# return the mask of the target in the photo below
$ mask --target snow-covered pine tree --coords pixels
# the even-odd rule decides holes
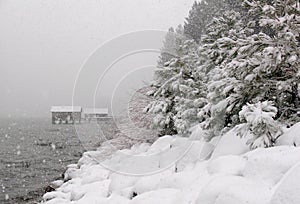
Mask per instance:
[[[152,87],[148,85],[145,86],[137,90],[132,96],[128,104],[128,112],[127,116],[124,121],[120,121],[118,125],[120,128],[122,133],[125,133],[133,139],[137,139],[141,141],[142,142],[152,142],[156,139],[157,135],[157,132],[152,130],[151,128],[154,116],[156,115],[152,114],[145,114],[144,111],[144,107],[148,104],[152,102],[154,100],[149,96],[146,94],[151,91],[152,91]]]
[[[282,134],[282,130],[280,125],[274,119],[277,113],[277,108],[273,106],[272,102],[266,101],[262,102],[259,102],[255,104],[249,104],[245,105],[239,113],[240,121],[243,123],[236,126],[236,128],[239,136],[249,138],[248,143],[252,149],[260,147],[269,147],[273,146],[277,138]]]
[[[174,70],[177,74],[177,71],[171,68],[172,67],[176,66],[176,61],[179,57],[183,55],[182,46],[185,41],[187,39],[183,33],[183,28],[180,24],[176,29],[175,32],[173,29],[169,29],[168,33],[166,34],[162,49],[161,50],[161,54],[159,57],[157,68],[155,71],[154,76],[154,84],[152,84],[156,87],[159,87],[163,85],[167,80],[171,79],[174,75]]]
[[[179,48],[178,56],[170,60],[170,62],[166,63],[164,67],[158,68],[155,72],[156,77],[155,82],[156,90],[153,95],[156,101],[147,106],[146,110],[157,115],[154,120],[155,125],[161,128],[161,134],[170,134],[183,133],[187,132],[190,127],[196,123],[199,123],[199,119],[197,115],[204,103],[206,94],[205,91],[205,87],[203,84],[203,73],[198,71],[198,64],[199,60],[198,49],[198,45],[192,40],[184,40]]]
[[[180,24],[175,31],[174,35],[167,35],[164,42],[165,44],[162,50],[159,62],[154,74],[154,81],[152,85],[155,90],[148,94],[153,96],[155,100],[146,107],[145,108],[145,112],[153,113],[157,116],[154,117],[154,127],[160,130],[160,135],[171,135],[177,133],[176,128],[174,126],[174,115],[176,114],[175,105],[175,99],[176,93],[171,85],[175,81],[177,81],[180,76],[180,68],[182,63],[179,56],[183,56],[183,50],[182,46],[186,39],[186,38],[183,34],[183,28]],[[171,40],[167,39],[171,36],[175,38],[173,40],[172,51],[176,53],[165,53],[169,49],[167,43]],[[165,62],[165,60],[172,56],[170,60]]]
[[[226,114],[227,116],[226,108],[227,104],[225,100],[229,90],[223,89],[228,85],[234,86],[235,81],[231,78],[227,78],[223,68],[228,62],[238,54],[236,46],[239,38],[245,38],[251,31],[251,29],[246,29],[239,13],[232,10],[230,11],[226,11],[221,17],[213,19],[212,23],[210,25],[206,35],[202,37],[200,49],[201,57],[206,60],[199,67],[199,71],[206,74],[205,82],[208,88],[208,96],[207,94],[208,103],[199,114],[199,117],[207,117],[209,118],[202,123],[204,129],[208,129],[207,140],[219,134],[226,124]]]
[[[207,34],[202,36],[201,45],[199,49],[201,56],[206,60],[201,66],[201,71],[208,73],[216,67],[221,65],[224,61],[228,61],[228,57],[231,57],[236,55],[235,41],[239,38],[245,37],[251,33],[252,29],[246,29],[241,17],[240,13],[232,10],[224,12],[222,16],[213,19],[211,23],[208,26],[207,30]]]
[[[277,118],[285,120],[299,120],[296,115],[299,108],[299,92],[300,48],[300,2],[296,0],[269,0],[259,1],[245,1],[245,3],[249,9],[249,13],[254,14],[252,13],[260,14],[259,25],[262,27],[270,28],[272,31],[266,34],[272,33],[268,37],[268,39],[261,43],[260,48],[261,55],[254,59],[261,61],[260,65],[255,67],[254,72],[258,73],[260,79],[263,83],[265,92],[263,96],[266,100],[271,100],[275,102],[275,105],[278,109],[278,113]]]
[[[205,81],[204,82],[205,73],[199,71],[198,67],[201,62],[198,52],[198,44],[191,40],[186,40],[183,46],[183,50],[185,50],[181,59],[182,63],[180,68],[181,72],[180,76],[178,80],[173,82],[172,85],[177,94],[175,98],[176,103],[175,106],[176,114],[174,118],[174,124],[178,133],[186,133],[189,129],[192,126],[199,123],[202,119],[198,117],[198,114],[203,107],[206,103],[206,94],[207,96]]]
[[[236,11],[242,11],[240,1],[238,0],[202,0],[198,1],[195,1],[184,24],[184,31],[187,36],[192,39],[198,42],[201,40],[202,35],[206,34],[209,27],[208,25],[211,23],[212,19],[216,17],[222,16],[225,11],[234,9]]]
[[[169,28],[169,29],[166,35],[163,44],[163,48],[162,46],[161,51],[158,62],[158,66],[163,67],[165,63],[169,62],[170,60],[178,55],[180,51],[179,48],[180,48],[180,44],[182,44],[183,36],[183,28],[180,24],[175,31],[173,27]]]
[[[211,120],[220,121],[220,115],[223,116],[224,125],[223,130],[232,127],[240,122],[238,117],[242,107],[248,103],[255,103],[261,101],[272,101],[278,110],[276,118],[288,119],[297,113],[298,108],[299,60],[299,19],[299,6],[297,1],[290,1],[276,0],[272,6],[268,4],[268,0],[262,1],[254,0],[250,2],[245,1],[250,8],[249,12],[256,12],[260,13],[260,26],[268,25],[272,28],[274,32],[271,36],[262,32],[256,34],[241,36],[234,36],[226,38],[227,46],[231,47],[235,54],[230,54],[221,66],[222,77],[210,83],[209,89],[215,97],[208,97],[213,105],[210,108],[211,113],[221,113],[219,114],[212,114]],[[256,25],[250,22],[246,26],[254,26]],[[220,127],[220,123],[215,123]]]
[[[299,81],[299,38],[300,24],[299,1],[293,1],[274,0],[273,4],[270,5],[268,0],[263,1],[253,1],[248,4],[250,13],[260,13],[260,18],[259,22],[261,27],[267,26],[272,29],[272,35],[270,36],[264,33],[255,34],[240,42],[239,55],[237,58],[227,65],[228,76],[233,76],[239,82],[240,90],[236,89],[234,94],[241,96],[241,101],[250,102],[254,102],[264,100],[274,101],[275,106],[278,108],[278,113],[277,118],[286,119],[295,118],[299,105],[298,87]],[[235,107],[243,106],[241,104]]]
[[[192,39],[193,39],[198,42],[199,41],[200,41],[202,35],[206,33],[206,26],[208,25],[212,18],[219,14],[217,5],[211,4],[210,1],[201,1],[199,2],[195,1],[189,13],[189,15],[186,19],[186,21],[184,27],[185,34]]]

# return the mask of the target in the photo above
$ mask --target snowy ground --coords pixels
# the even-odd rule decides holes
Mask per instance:
[[[202,141],[196,131],[188,138],[165,136],[160,138],[151,145],[145,143],[133,146],[129,149],[119,150],[109,156],[114,150],[108,151],[111,146],[106,144],[99,148],[98,151],[86,152],[77,164],[69,165],[68,169],[65,174],[65,181],[54,181],[55,185],[61,186],[55,191],[47,193],[43,196],[45,204],[65,204],[69,203],[84,204],[119,204],[141,204],[163,203],[182,204],[186,203],[209,204],[300,204],[300,150],[298,146],[299,140],[300,124],[296,124],[282,136],[276,147],[265,149],[258,149],[250,151],[246,143],[246,139],[239,139],[232,130],[221,138],[216,138],[209,143]]]

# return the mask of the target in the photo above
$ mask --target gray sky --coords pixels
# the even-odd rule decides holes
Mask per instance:
[[[188,10],[192,7],[193,0],[87,0],[83,1],[67,0],[28,0],[24,1],[6,0],[0,0],[0,92],[1,96],[0,105],[0,117],[17,116],[48,116],[50,105],[72,105],[72,94],[76,77],[82,65],[86,62],[75,89],[75,103],[84,106],[93,106],[92,93],[97,93],[96,106],[108,106],[110,94],[114,89],[117,96],[129,92],[119,87],[132,89],[131,85],[139,83],[143,80],[149,80],[151,75],[148,69],[142,67],[154,63],[157,57],[154,53],[140,54],[133,57],[129,57],[115,65],[103,79],[102,84],[97,88],[97,82],[102,75],[107,66],[101,66],[102,62],[108,66],[109,62],[103,62],[104,52],[108,56],[120,54],[125,52],[116,53],[116,50],[130,51],[125,48],[136,41],[124,39],[118,47],[116,39],[111,43],[107,41],[123,34],[138,30],[151,29],[166,30],[171,26],[175,27],[184,22],[184,18],[188,15]],[[158,36],[150,36],[144,46],[160,46],[158,42],[154,42],[161,38]],[[108,48],[102,49],[101,45],[106,42]],[[115,84],[120,84],[120,86],[113,86],[107,82]],[[130,75],[123,80],[125,73]],[[92,60],[85,61],[90,55]],[[99,47],[100,51],[95,52]],[[140,44],[145,43],[140,40]],[[119,72],[122,67],[123,71]]]

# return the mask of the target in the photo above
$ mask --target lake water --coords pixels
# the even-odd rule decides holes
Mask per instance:
[[[50,119],[0,119],[0,186],[0,203],[35,203],[40,200],[45,188],[52,181],[62,177],[62,173],[65,171],[67,164],[76,163],[84,151],[94,149],[107,138],[103,138],[102,132],[105,128],[105,137],[110,136],[115,133],[110,121],[102,122],[101,126],[91,123],[79,124],[75,126],[73,125],[52,125]]]

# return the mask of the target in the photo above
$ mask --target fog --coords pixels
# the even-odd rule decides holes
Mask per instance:
[[[138,33],[136,39],[131,32],[142,30],[156,30],[165,31],[171,26],[175,27],[179,24],[184,22],[184,18],[188,15],[188,10],[192,7],[193,0],[91,0],[84,1],[66,0],[30,0],[24,1],[0,0],[0,92],[1,96],[0,105],[0,117],[45,117],[49,116],[50,105],[80,105],[84,107],[110,107],[112,103],[118,106],[126,103],[126,99],[122,102],[126,95],[131,95],[130,91],[151,80],[153,67],[156,63],[158,53],[154,52],[137,53],[117,62],[106,73],[105,71],[117,58],[136,49],[154,49],[161,46],[164,32],[156,32]],[[124,38],[121,36],[127,33]]]

